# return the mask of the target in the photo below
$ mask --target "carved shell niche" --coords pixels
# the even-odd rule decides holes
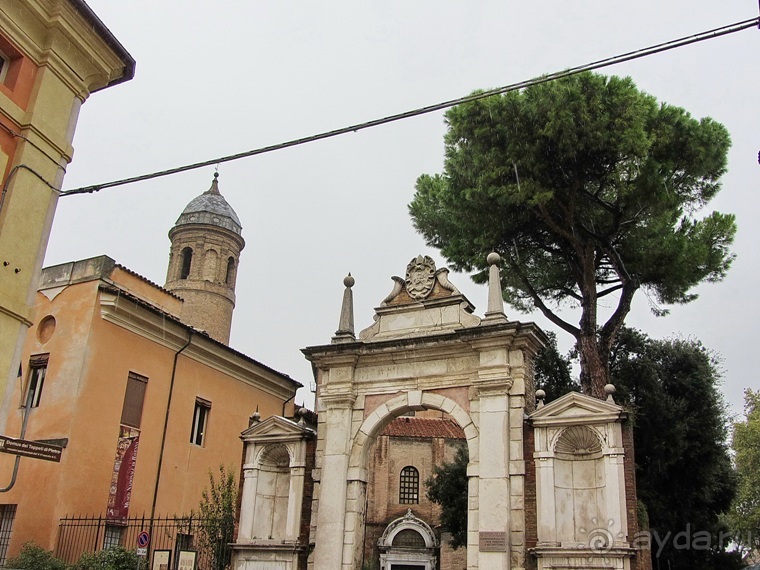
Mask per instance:
[[[261,452],[259,456],[259,466],[262,468],[273,468],[280,469],[289,467],[290,461],[290,455],[286,446],[280,443],[267,445]]]
[[[572,426],[565,429],[556,442],[554,450],[556,454],[576,459],[590,459],[590,456],[601,454],[602,446],[599,436],[594,431],[587,427],[583,426]]]

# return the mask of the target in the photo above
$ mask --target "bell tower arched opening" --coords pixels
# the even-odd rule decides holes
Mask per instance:
[[[179,279],[186,279],[189,277],[191,269],[193,252],[192,248],[188,247],[182,248],[181,257],[181,263]]]

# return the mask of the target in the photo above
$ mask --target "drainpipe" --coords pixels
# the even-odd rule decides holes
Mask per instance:
[[[287,403],[294,399],[296,395],[295,391],[293,395],[294,396],[292,396],[283,402],[282,413],[282,417],[286,417],[285,414],[286,407]]]
[[[150,519],[152,527],[156,506],[163,460],[163,455],[165,446],[168,423],[177,366],[179,356],[191,343],[193,335],[193,330],[189,328],[188,342],[175,353],[174,358],[168,398],[162,435],[157,472],[155,486],[153,495]]]
[[[24,439],[26,431],[33,394],[30,390],[27,396],[24,408],[21,432],[20,435],[20,439]],[[0,493],[7,492],[11,490],[14,486],[16,481],[21,457],[17,455],[15,458],[14,467],[11,480],[8,486],[0,489]]]

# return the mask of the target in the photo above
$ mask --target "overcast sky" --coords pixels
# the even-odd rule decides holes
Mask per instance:
[[[417,0],[291,2],[250,0],[88,0],[89,4],[138,62],[134,80],[94,94],[82,108],[74,141],[75,153],[64,182],[65,189],[131,176],[278,143],[462,96],[476,89],[496,87],[758,16],[757,0],[693,0],[689,2],[586,0],[537,2]],[[408,261],[419,253],[431,255],[441,267],[446,262],[414,232],[407,211],[418,175],[442,171],[444,116],[439,112],[352,134],[221,165],[220,189],[241,219],[246,246],[241,256],[231,346],[309,385],[312,371],[299,349],[329,342],[337,327],[345,273],[353,273],[356,332],[372,324],[373,310],[392,289],[391,275],[403,275]],[[737,258],[725,282],[698,287],[699,299],[661,319],[652,315],[642,291],[627,322],[658,338],[673,335],[697,338],[722,355],[725,374],[724,393],[734,412],[741,411],[743,388],[759,386],[756,367],[760,223],[759,177],[760,123],[760,31],[753,29],[610,68],[604,73],[631,76],[640,88],[699,117],[710,116],[727,126],[733,141],[723,190],[708,208],[738,215]],[[168,232],[187,203],[210,186],[213,167],[59,201],[45,265],[105,254],[160,285],[165,282],[169,248]],[[463,274],[450,277],[483,314],[488,293]],[[535,321],[548,330],[555,330],[540,314],[522,315],[507,307],[509,318]],[[569,348],[572,339],[560,330],[561,347]],[[302,391],[296,399],[311,404],[314,398]]]

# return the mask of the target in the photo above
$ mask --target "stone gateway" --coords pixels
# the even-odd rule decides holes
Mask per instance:
[[[635,498],[627,496],[634,470],[627,468],[623,425],[626,413],[609,396],[606,402],[573,392],[544,406],[533,383],[532,361],[547,339],[537,325],[509,320],[504,313],[499,284],[499,255],[490,254],[489,299],[485,317],[476,317],[472,303],[448,280],[448,269],[436,269],[431,257],[416,256],[408,265],[405,278],[393,277],[393,290],[375,310],[373,325],[354,335],[351,289],[355,279],[348,277],[339,326],[331,343],[302,350],[313,366],[317,383],[316,414],[303,410],[300,419],[273,418],[253,425],[243,436],[246,446],[239,529],[233,562],[235,570],[283,569],[350,570],[580,568],[641,569],[629,541],[636,531]],[[439,508],[426,500],[424,483],[435,465],[452,459],[459,444],[467,447],[467,546],[453,553],[439,525]]]

